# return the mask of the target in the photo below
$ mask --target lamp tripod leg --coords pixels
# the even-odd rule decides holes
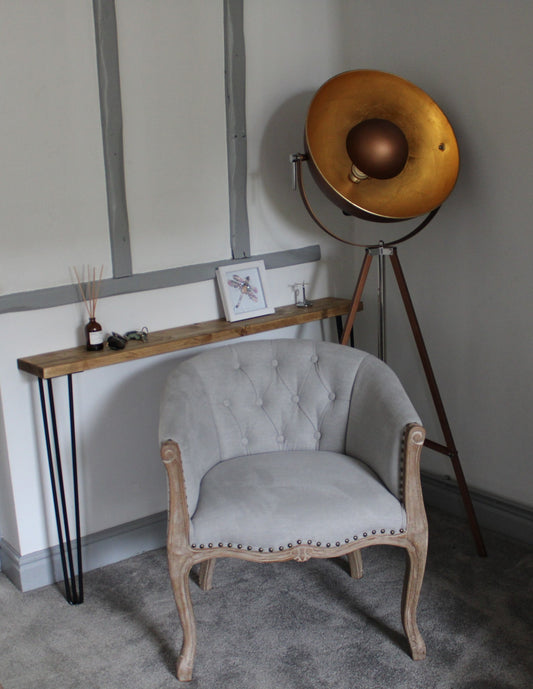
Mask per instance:
[[[479,556],[486,556],[486,551],[483,539],[463,472],[448,420],[446,414],[421,331],[400,262],[398,256],[396,247],[393,247],[390,258],[396,279],[408,318],[431,394],[446,444],[442,445],[427,439],[424,444],[429,448],[447,455],[451,461]]]
[[[441,444],[426,438],[424,445],[428,448],[446,455],[450,458],[476,547],[479,556],[487,556],[486,550],[469,491],[436,380],[418,321],[399,259],[396,247],[386,247],[386,254],[390,258],[395,276],[417,348],[444,438],[446,444]],[[367,248],[362,264],[353,297],[340,342],[344,345],[348,344],[371,265],[373,255],[378,255],[379,251]]]
[[[363,261],[352,300],[351,306],[346,321],[340,342],[342,345],[347,345],[350,338],[356,315],[360,304],[366,281],[370,268],[373,256],[367,249]]]

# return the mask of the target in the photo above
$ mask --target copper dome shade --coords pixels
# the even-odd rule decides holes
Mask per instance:
[[[308,111],[305,129],[305,144],[308,164],[315,181],[328,198],[346,213],[367,219],[381,221],[397,221],[416,217],[438,208],[451,192],[457,179],[459,164],[459,151],[453,130],[445,115],[433,100],[421,89],[398,76],[374,70],[356,70],[340,74],[330,79],[316,92]],[[373,120],[390,123],[403,134],[407,143],[406,163],[389,169],[395,173],[387,178],[369,177],[357,183],[351,177],[353,150],[348,151],[349,136],[362,123]]]

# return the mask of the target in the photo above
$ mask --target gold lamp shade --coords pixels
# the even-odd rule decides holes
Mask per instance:
[[[374,70],[356,70],[340,74],[327,81],[316,93],[309,108],[305,130],[305,144],[309,168],[317,184],[330,200],[348,214],[379,221],[396,221],[415,217],[430,212],[439,207],[452,191],[458,175],[459,153],[456,139],[451,125],[437,104],[421,89],[398,76]],[[386,120],[399,128],[407,141],[408,150],[405,164],[399,173],[388,179],[367,178],[357,182],[351,174],[353,162],[347,151],[347,138],[356,125],[369,120]]]

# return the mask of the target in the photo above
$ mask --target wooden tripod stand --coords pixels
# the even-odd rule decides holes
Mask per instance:
[[[380,255],[380,261],[385,254],[389,256],[422,364],[446,444],[437,443],[426,438],[424,445],[433,450],[448,456],[451,461],[479,556],[486,556],[486,550],[465,478],[462,469],[458,454],[428,354],[403,272],[395,246],[382,246],[378,249],[367,247],[354,294],[341,339],[342,344],[348,344],[357,312],[374,255]],[[383,351],[383,342],[380,342],[380,356]],[[380,297],[383,298],[382,286]]]

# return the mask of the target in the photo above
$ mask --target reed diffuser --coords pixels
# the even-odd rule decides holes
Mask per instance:
[[[87,282],[83,284],[76,268],[74,270],[78,284],[79,289],[89,317],[89,321],[85,327],[86,347],[88,351],[95,351],[102,350],[104,346],[104,336],[102,326],[96,321],[95,314],[97,304],[101,285],[103,270],[103,264],[100,269],[99,277],[97,277],[95,267],[92,268],[92,274],[89,266],[87,266],[88,277]]]

